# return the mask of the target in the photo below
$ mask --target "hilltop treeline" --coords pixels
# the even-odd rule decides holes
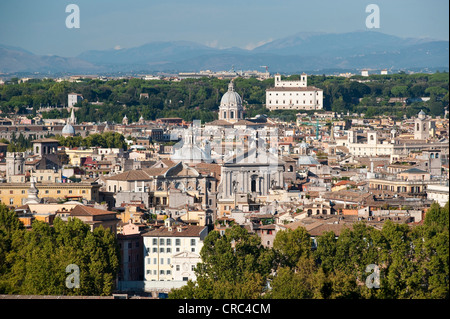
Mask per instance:
[[[51,79],[32,79],[21,84],[17,78],[6,82],[0,89],[0,103],[1,117],[10,114],[28,114],[33,117],[39,109],[49,106],[67,106],[67,95],[72,92],[83,94],[84,100],[79,103],[76,115],[79,121],[113,122],[120,123],[125,114],[132,123],[139,120],[140,116],[147,120],[165,117],[181,117],[188,121],[199,119],[206,122],[216,119],[221,97],[226,92],[229,81],[215,78],[188,79],[179,81],[174,81],[131,79],[123,79],[104,81],[96,79],[85,79],[75,82],[62,81],[58,82]],[[309,75],[307,84],[324,89],[324,106],[326,110],[362,113],[371,116],[384,114],[398,117],[415,115],[421,108],[431,115],[444,115],[444,107],[448,105],[449,73],[437,73],[431,74],[410,74],[400,73],[388,75],[372,75],[368,77],[354,76],[350,78],[320,75]],[[235,89],[243,98],[247,117],[264,114],[290,120],[294,120],[296,111],[270,111],[265,108],[265,89],[273,86],[273,78],[262,81],[252,78],[248,79],[236,78]],[[406,97],[410,98],[429,97],[429,101],[412,101],[406,108],[400,102],[388,102],[391,97]],[[66,109],[55,109],[42,113],[44,118],[67,118],[69,115]],[[298,79],[300,75],[293,75],[282,79]],[[93,102],[101,102],[101,104],[90,104]]]

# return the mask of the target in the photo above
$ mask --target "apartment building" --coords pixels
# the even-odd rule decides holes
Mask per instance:
[[[179,281],[196,280],[194,269],[199,262],[201,262],[200,251],[203,245],[203,240],[206,236],[208,231],[206,226],[200,226],[186,225],[176,222],[171,218],[167,218],[163,227],[155,229],[143,234],[144,252],[145,256],[144,261],[144,279],[147,281]]]

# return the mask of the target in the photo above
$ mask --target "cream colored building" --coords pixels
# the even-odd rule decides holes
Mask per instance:
[[[69,159],[69,163],[74,166],[81,166],[81,158],[86,158],[86,157],[95,155],[97,153],[96,149],[65,149],[65,153],[68,155]]]
[[[436,202],[442,207],[449,201],[449,187],[448,183],[445,185],[440,185],[436,184],[432,185],[428,185],[427,190],[427,198]]]
[[[358,156],[375,156],[390,155],[394,154],[394,144],[389,140],[380,140],[376,131],[369,131],[367,134],[367,143],[359,143],[357,140],[357,132],[353,130],[349,130],[347,133],[347,147],[351,155]]]
[[[47,183],[42,182],[35,185],[39,192],[39,198],[49,197],[62,200],[79,199],[81,198],[90,201],[99,202],[99,190],[101,186],[100,184],[91,182],[69,183]],[[5,204],[16,207],[23,205],[25,200],[28,198],[28,193],[31,183],[28,182],[24,183],[0,183],[0,201]]]
[[[31,173],[31,176],[35,177],[36,181],[40,182],[55,183],[60,183],[62,178],[62,171],[60,170],[46,169],[39,169]]]
[[[207,227],[176,224],[172,218],[165,219],[165,226],[150,231],[142,235],[144,243],[144,251],[145,255],[144,262],[144,277],[146,281],[163,281],[182,280],[184,281],[196,279],[194,269],[197,263],[201,262],[200,251],[203,245],[203,240],[207,234]]]
[[[266,107],[270,110],[286,109],[299,110],[318,110],[323,109],[323,90],[315,87],[307,86],[307,76],[304,72],[300,77],[300,81],[282,81],[279,74],[275,75],[275,80],[274,87],[266,89]]]

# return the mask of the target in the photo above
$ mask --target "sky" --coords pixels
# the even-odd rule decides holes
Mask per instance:
[[[237,47],[249,49],[273,40],[282,38],[302,32],[317,32],[340,33],[367,30],[366,19],[371,13],[366,13],[366,7],[370,4],[375,4],[379,7],[380,26],[376,31],[401,37],[423,37],[441,40],[449,40],[449,1],[443,0],[299,0],[116,0],[0,0],[0,44],[19,47],[40,55],[54,55],[73,57],[87,50],[98,50],[127,48],[139,46],[154,41],[172,41],[181,40],[192,41],[218,48]],[[66,19],[71,13],[65,12],[68,4],[75,4],[79,7],[80,28],[66,28]]]

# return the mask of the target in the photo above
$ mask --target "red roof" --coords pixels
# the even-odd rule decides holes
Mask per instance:
[[[73,216],[94,216],[103,215],[116,214],[113,212],[109,211],[95,208],[87,206],[82,205],[78,205],[71,211],[70,215]]]

